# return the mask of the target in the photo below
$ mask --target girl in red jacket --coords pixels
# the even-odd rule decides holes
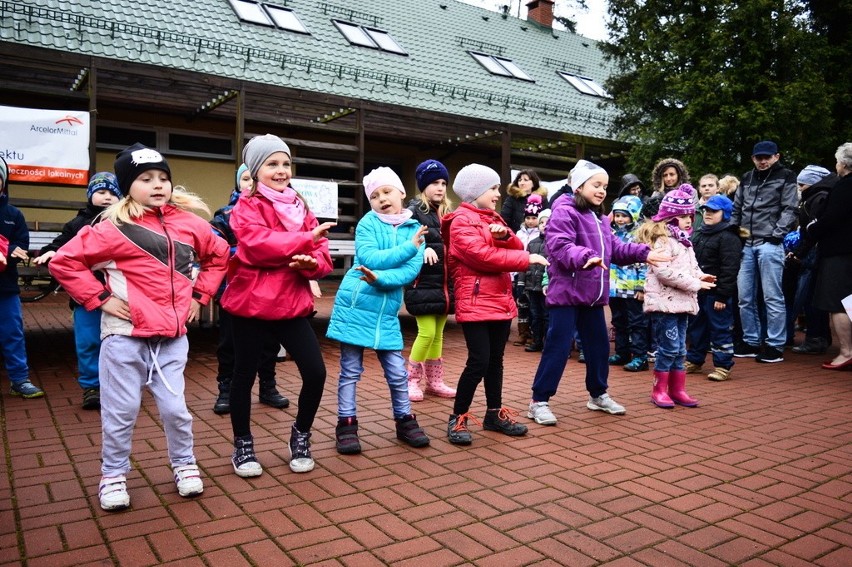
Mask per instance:
[[[250,394],[266,342],[272,337],[284,346],[295,362],[302,378],[296,420],[291,429],[289,466],[293,472],[309,472],[315,464],[310,451],[310,432],[323,392],[326,372],[318,341],[308,321],[314,306],[309,280],[322,278],[333,270],[326,235],[334,223],[319,224],[303,199],[290,185],[292,160],[289,146],[277,136],[269,134],[252,138],[243,150],[242,157],[256,183],[251,190],[241,195],[231,213],[230,225],[240,245],[229,263],[228,282],[220,304],[232,317],[235,361],[231,384],[230,407],[235,449],[232,458],[233,469],[240,478],[262,475],[262,468],[255,455],[250,425]]]
[[[512,436],[525,435],[527,427],[516,422],[513,417],[519,413],[502,406],[503,356],[512,321],[517,314],[509,272],[526,271],[531,264],[548,265],[547,259],[537,254],[529,254],[496,211],[496,205],[500,198],[500,178],[496,171],[483,165],[471,164],[461,169],[454,180],[453,189],[463,202],[456,211],[443,217],[441,231],[447,250],[447,260],[450,276],[453,280],[457,322],[461,324],[469,353],[465,368],[460,377],[453,411],[448,420],[448,437],[451,444],[471,445],[472,437],[467,425],[468,419],[477,420],[468,412],[476,389],[484,377],[487,409],[482,428]]]
[[[224,275],[228,249],[226,242],[212,233],[207,222],[186,209],[209,211],[201,200],[172,185],[169,165],[159,153],[138,143],[119,153],[113,167],[124,198],[104,211],[105,221],[86,227],[57,251],[48,268],[75,301],[88,310],[101,309],[101,346],[99,362],[103,448],[99,497],[101,508],[114,511],[130,506],[125,480],[130,468],[132,434],[146,385],[157,403],[166,436],[169,458],[179,494],[185,497],[202,493],[203,485],[193,452],[192,416],[187,409],[184,394],[184,372],[188,349],[186,323],[197,319],[201,308],[216,291]],[[105,271],[105,284],[97,279],[91,269]],[[196,278],[192,265],[201,265]]]

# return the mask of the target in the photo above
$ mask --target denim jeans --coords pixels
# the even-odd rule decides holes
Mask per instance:
[[[78,383],[82,389],[99,388],[99,356],[101,345],[100,330],[101,312],[99,308],[88,312],[83,306],[76,305],[73,312],[73,323],[78,369]]]
[[[683,370],[686,353],[686,336],[688,313],[662,313],[656,312],[651,314],[657,345],[657,352],[654,367],[654,371],[667,372],[673,370]]]
[[[21,301],[17,294],[0,294],[0,349],[11,384],[18,384],[29,379],[29,369],[25,343],[23,317]]]
[[[364,371],[363,362],[364,347],[344,343],[340,343],[340,371],[338,387],[338,418],[355,417],[357,413],[357,405],[356,401],[357,385]],[[407,388],[408,376],[405,360],[400,351],[376,350],[376,354],[384,371],[384,375],[389,387],[394,418],[400,418],[411,414],[411,406]]]
[[[763,335],[758,306],[758,294],[760,292],[766,311],[765,333],[767,345],[782,351],[786,341],[786,312],[782,287],[782,277],[784,265],[784,256],[783,245],[777,244],[765,243],[757,246],[744,246],[743,256],[737,282],[744,341],[752,346],[759,346]]]
[[[689,344],[686,359],[693,364],[702,365],[709,349],[712,353],[714,367],[729,369],[733,366],[733,318],[732,299],[727,302],[724,309],[718,311],[714,309],[714,304],[717,298],[713,293],[703,293],[698,295],[699,313],[695,316],[689,317],[687,336]]]

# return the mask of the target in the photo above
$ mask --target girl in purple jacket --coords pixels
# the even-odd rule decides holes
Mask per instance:
[[[555,425],[557,420],[549,408],[549,399],[555,394],[567,362],[576,329],[583,344],[586,362],[586,387],[590,395],[586,408],[618,415],[624,414],[626,410],[607,395],[609,342],[603,306],[609,302],[609,262],[624,265],[642,262],[653,264],[670,259],[664,253],[650,250],[647,245],[621,242],[602,219],[602,204],[606,196],[609,175],[602,167],[580,159],[571,174],[571,186],[574,192],[573,198],[567,195],[558,198],[552,205],[552,213],[545,236],[547,248],[550,252],[549,283],[546,301],[550,315],[544,350],[534,379],[528,417],[543,425]]]

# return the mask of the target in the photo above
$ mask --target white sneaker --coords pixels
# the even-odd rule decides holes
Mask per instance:
[[[607,393],[605,393],[598,397],[591,397],[587,403],[587,408],[591,410],[602,411],[615,415],[622,415],[626,413],[626,409],[613,400]]]
[[[99,487],[99,498],[101,509],[108,511],[115,511],[125,509],[129,507],[130,501],[126,486],[126,477],[123,475],[112,477],[104,477],[100,480]]]
[[[173,469],[175,482],[180,496],[187,497],[197,495],[203,493],[203,482],[200,476],[200,472],[196,464],[177,466]]]
[[[537,402],[531,401],[529,407],[527,417],[534,420],[537,424],[546,425],[554,425],[557,423],[557,419],[550,409],[548,402]]]

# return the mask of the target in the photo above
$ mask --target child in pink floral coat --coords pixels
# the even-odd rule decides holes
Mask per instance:
[[[715,287],[715,276],[703,273],[699,267],[689,237],[695,212],[694,203],[695,190],[688,184],[683,184],[664,197],[657,214],[637,230],[637,241],[646,243],[656,250],[668,253],[672,261],[648,266],[646,277],[644,311],[650,315],[658,349],[654,367],[654,383],[650,400],[660,408],[672,408],[676,404],[693,408],[699,403],[685,391],[685,379],[686,333],[688,316],[698,314],[697,292]]]

